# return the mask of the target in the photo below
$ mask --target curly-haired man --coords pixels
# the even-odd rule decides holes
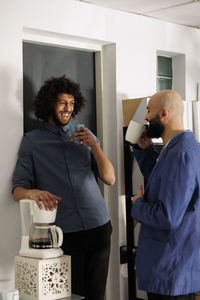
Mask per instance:
[[[80,127],[81,131],[70,134],[68,121],[81,111],[86,101],[81,93],[79,85],[65,76],[57,78],[52,77],[44,83],[37,95],[35,103],[35,116],[44,121],[38,129],[25,133],[20,146],[19,155],[13,177],[13,197],[15,201],[27,198],[35,200],[40,208],[42,201],[47,211],[57,207],[56,225],[62,228],[64,235],[62,248],[65,254],[70,255],[72,260],[72,293],[84,295],[86,300],[103,300],[105,291],[110,251],[110,240],[112,229],[107,209],[96,180],[96,176],[100,177],[105,184],[113,185],[115,181],[114,169],[111,163],[100,148],[98,139],[85,127]]]

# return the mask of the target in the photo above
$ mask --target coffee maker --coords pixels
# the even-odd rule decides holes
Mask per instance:
[[[63,235],[62,231],[59,227],[54,225],[49,225],[55,222],[57,210],[55,207],[53,210],[46,210],[44,207],[42,201],[41,204],[44,208],[40,209],[35,201],[27,199],[22,199],[24,200],[20,200],[20,206],[21,222],[22,234],[21,247],[19,252],[20,256],[45,259],[59,257],[63,255],[63,252],[60,247],[63,241]]]
[[[63,255],[63,252],[60,247],[63,240],[63,234],[61,229],[53,224],[56,218],[57,209],[50,210],[46,210],[42,202],[41,201],[42,209],[40,209],[34,200],[24,199],[20,201],[21,224],[22,232],[21,247],[19,253],[19,255],[15,256],[15,288],[19,290],[20,299],[27,300],[54,300],[69,297],[71,298],[71,257],[67,255]]]

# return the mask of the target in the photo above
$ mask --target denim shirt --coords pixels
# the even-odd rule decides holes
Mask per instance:
[[[69,126],[67,125],[62,128],[44,122],[40,128],[29,132],[25,134],[20,145],[19,154],[13,177],[13,184],[12,191],[19,185],[27,189],[33,189],[35,188],[47,191],[63,198],[58,203],[58,208],[56,220],[56,225],[60,226],[63,232],[74,232],[94,228],[103,225],[109,221],[109,217],[105,203],[96,180],[94,176],[98,175],[96,162],[93,155],[91,148],[84,144],[80,145],[70,141],[69,132]]]

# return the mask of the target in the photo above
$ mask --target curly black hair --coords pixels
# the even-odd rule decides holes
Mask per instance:
[[[57,100],[59,94],[64,93],[71,95],[73,95],[75,100],[74,109],[72,116],[73,117],[85,106],[86,100],[82,94],[80,90],[80,85],[63,75],[64,76],[58,77],[52,77],[45,81],[43,86],[39,90],[34,103],[35,113],[36,117],[44,121],[48,121],[49,117],[53,114]]]

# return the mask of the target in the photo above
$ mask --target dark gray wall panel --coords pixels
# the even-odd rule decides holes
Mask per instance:
[[[23,44],[23,70],[24,114],[24,133],[38,127],[39,121],[34,117],[33,108],[33,104],[36,95],[43,82],[52,76],[57,77],[64,75],[79,83],[81,88],[82,93],[87,100],[85,108],[73,119],[71,119],[70,123],[74,123],[76,122],[83,123],[96,135],[96,105],[95,82],[95,53],[59,47],[29,43],[25,42]]]

